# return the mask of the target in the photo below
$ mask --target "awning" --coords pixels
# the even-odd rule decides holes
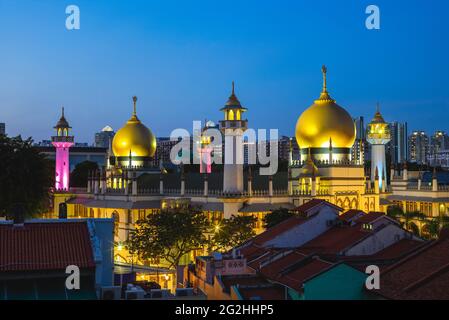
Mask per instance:
[[[150,200],[146,201],[142,201],[132,202],[132,209],[160,209],[161,207],[161,201],[159,200]]]
[[[290,203],[272,203],[274,204],[268,203],[254,203],[252,204],[248,204],[243,207],[238,211],[242,213],[263,212],[268,212],[276,210],[282,208],[289,209],[293,209],[296,207],[292,204]]]

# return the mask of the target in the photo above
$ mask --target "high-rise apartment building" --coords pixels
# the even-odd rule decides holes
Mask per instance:
[[[423,131],[413,131],[411,135],[410,135],[408,139],[409,151],[409,160],[416,163],[421,164],[427,164],[427,157],[429,153],[429,138],[427,134]]]
[[[108,148],[109,148],[109,145],[113,138],[115,134],[114,130],[109,126],[107,126],[103,128],[101,132],[95,133],[95,147]]]
[[[391,162],[396,165],[404,162],[408,160],[409,153],[408,146],[408,127],[407,122],[401,123],[396,121],[389,124],[391,140],[387,145],[387,155],[389,155]]]

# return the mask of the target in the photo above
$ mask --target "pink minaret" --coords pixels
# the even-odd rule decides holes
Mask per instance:
[[[205,131],[209,128],[207,120],[205,126],[202,131],[202,135],[200,141],[199,151],[200,159],[200,173],[204,173],[209,174],[211,173],[211,162],[212,164],[211,156],[213,149],[211,143],[211,137],[206,135]]]
[[[69,125],[64,115],[64,108],[62,108],[62,113],[61,117],[54,128],[56,129],[56,135],[52,137],[52,143],[56,150],[55,178],[55,189],[58,191],[69,191],[69,178],[70,174],[69,157],[69,149],[74,143],[74,137],[69,135],[71,127]]]

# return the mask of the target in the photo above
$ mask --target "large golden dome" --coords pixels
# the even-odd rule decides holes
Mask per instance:
[[[326,82],[326,75],[327,69],[323,65],[323,90],[318,100],[306,110],[302,113],[297,122],[295,133],[298,144],[301,149],[308,148],[329,148],[331,140],[333,148],[351,148],[354,143],[356,135],[356,128],[353,120],[349,113],[335,102],[330,96],[327,91]]]
[[[157,147],[156,139],[152,132],[139,120],[136,114],[136,105],[137,97],[133,97],[134,105],[134,111],[132,116],[122,128],[118,130],[113,139],[112,146],[113,152],[116,157],[129,157],[130,153],[132,157],[153,157]]]

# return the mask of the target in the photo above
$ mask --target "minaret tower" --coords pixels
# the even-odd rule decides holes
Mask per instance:
[[[200,173],[209,174],[211,173],[211,162],[212,164],[211,156],[213,149],[211,145],[211,137],[207,135],[208,123],[209,122],[205,121],[205,125],[203,129],[202,128],[201,138],[200,138],[198,151],[200,156]]]
[[[64,107],[62,107],[62,113],[61,117],[54,128],[56,131],[56,135],[52,137],[52,143],[56,150],[55,178],[55,189],[58,191],[69,191],[69,178],[70,174],[69,157],[69,149],[74,143],[74,136],[70,135],[70,130],[71,128],[64,115]]]
[[[224,111],[224,120],[220,120],[220,129],[224,136],[225,142],[223,192],[234,192],[239,193],[244,191],[243,174],[243,166],[244,158],[243,141],[242,137],[244,132],[247,128],[247,120],[242,120],[242,115],[247,109],[242,106],[235,94],[234,81],[232,84],[232,93],[224,107],[220,111]]]
[[[380,190],[384,190],[383,186],[386,181],[386,165],[385,146],[390,140],[390,131],[388,125],[383,118],[379,110],[379,104],[377,110],[373,119],[367,126],[367,141],[372,145],[371,154],[371,181],[376,181],[375,176],[377,170],[379,178],[378,181]]]

